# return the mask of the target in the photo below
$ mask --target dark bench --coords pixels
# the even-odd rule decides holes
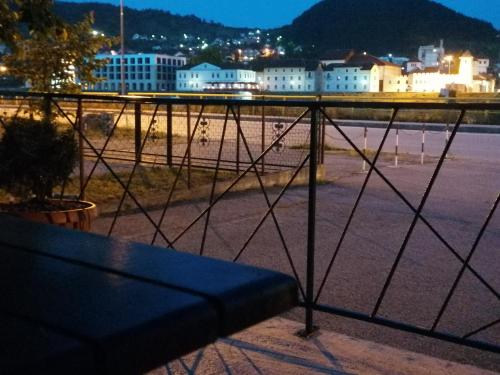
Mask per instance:
[[[0,214],[0,373],[49,373],[53,374],[106,373],[134,374],[148,371],[201,347],[287,310],[297,304],[297,288],[294,279],[284,274],[168,250],[25,221]]]

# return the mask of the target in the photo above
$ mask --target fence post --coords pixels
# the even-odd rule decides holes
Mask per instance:
[[[172,168],[172,157],[173,137],[173,133],[172,112],[172,104],[167,104],[167,121],[166,144],[167,142],[166,148],[167,146],[166,153],[167,165]]]
[[[364,138],[363,153],[366,157],[367,147],[367,125],[365,125],[364,128]],[[367,160],[363,159],[362,167],[362,171],[365,172],[366,170],[366,161]]]
[[[425,122],[422,127],[422,136],[421,153],[421,163],[423,166],[424,162],[425,144]]]
[[[321,157],[319,162],[320,162],[323,166],[325,157],[326,137],[326,120],[324,115],[321,116],[322,121],[321,128],[321,146],[320,151]],[[324,106],[323,110],[326,112],[326,108]]]
[[[397,167],[398,167],[398,157],[399,139],[399,125],[400,124],[396,123],[396,131],[395,148],[395,153],[394,166]]]
[[[445,134],[445,147],[448,144],[449,140],[449,120],[447,120]],[[448,152],[445,156],[447,158],[448,156]]]
[[[142,115],[141,104],[139,103],[134,103],[134,118],[135,122],[134,126],[135,144],[135,156],[136,162],[140,162],[142,158],[141,152],[142,134],[141,123]]]
[[[309,170],[308,203],[308,226],[307,249],[306,294],[306,322],[305,335],[309,335],[317,329],[313,324],[314,285],[315,259],[315,236],[316,202],[318,147],[319,112],[319,105],[315,104],[311,109],[310,134],[310,151]]]
[[[237,122],[236,143],[236,170],[238,175],[240,172],[240,132],[238,129],[242,130],[241,129],[241,120],[240,122],[241,116],[241,108],[239,105],[237,108],[237,117],[236,122]]]
[[[85,164],[84,153],[84,145],[82,133],[84,132],[82,117],[82,106],[81,99],[78,99],[77,106],[76,120],[76,124],[78,131],[78,137],[79,159],[79,169],[80,199],[85,201],[84,181],[85,183],[85,169],[84,162]]]
[[[265,115],[265,106],[262,106],[261,109],[262,110],[261,117],[261,154],[263,154],[265,150],[265,120],[266,122]],[[261,162],[261,175],[265,175],[265,157],[262,157]]]
[[[187,184],[189,190],[191,187],[191,134],[191,118],[190,105],[188,104],[186,105],[187,117],[187,156],[188,160],[187,171],[188,169],[187,178]]]

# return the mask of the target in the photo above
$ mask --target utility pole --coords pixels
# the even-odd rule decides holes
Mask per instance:
[[[121,76],[120,74],[121,80],[121,95],[125,95],[126,93],[125,76],[125,63],[124,56],[125,52],[124,39],[124,7],[123,0],[120,0],[120,30],[121,52],[121,62],[120,66]]]

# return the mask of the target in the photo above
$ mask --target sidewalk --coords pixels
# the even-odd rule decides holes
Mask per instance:
[[[398,374],[415,375],[493,375],[497,373],[470,366],[447,361],[354,338],[325,330],[321,330],[317,335],[309,339],[303,339],[294,334],[304,326],[288,319],[276,318],[260,324],[189,355],[148,374],[153,375],[173,374],[178,375],[188,374],[193,375],[229,374],[288,375],[330,374],[337,375],[359,374],[368,375],[394,375]]]

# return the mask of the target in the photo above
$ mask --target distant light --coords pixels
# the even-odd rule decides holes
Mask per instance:
[[[0,66],[0,72],[3,73],[7,72],[8,70],[8,68],[4,66]]]

